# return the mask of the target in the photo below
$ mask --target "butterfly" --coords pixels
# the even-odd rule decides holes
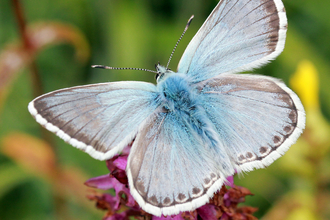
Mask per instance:
[[[266,76],[236,73],[251,70],[265,64],[279,55],[284,48],[287,28],[287,19],[282,0],[221,0],[217,5],[187,47],[180,61],[176,72],[158,64],[156,68],[157,72],[157,85],[150,83],[133,81],[102,83],[62,89],[38,97],[29,103],[28,109],[37,122],[73,146],[82,150],[99,160],[106,160],[112,157],[133,141],[126,170],[129,182],[130,192],[142,209],[156,216],[177,214],[182,211],[193,210],[205,204],[224,183],[227,177],[237,172],[245,172],[260,168],[264,168],[283,155],[302,133],[305,125],[305,116],[304,109],[297,95],[278,79]]]

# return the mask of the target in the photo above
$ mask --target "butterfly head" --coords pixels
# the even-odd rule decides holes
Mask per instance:
[[[174,72],[161,65],[158,62],[155,67],[157,72],[156,77],[155,75],[157,83],[161,82],[162,81],[168,77],[169,76],[173,74]]]

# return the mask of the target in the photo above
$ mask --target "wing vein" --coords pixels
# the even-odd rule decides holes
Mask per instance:
[[[294,109],[296,108],[292,108],[284,106],[276,105],[263,101],[255,99],[242,96],[238,95],[230,94],[231,93],[226,93],[226,95],[228,95],[236,97],[245,99],[249,100],[263,103],[277,107],[283,108]],[[218,92],[211,92],[213,93],[217,93]],[[225,94],[223,93],[218,93],[220,94]],[[284,93],[282,94],[286,94],[288,93]],[[209,91],[208,93],[210,93]]]
[[[157,129],[158,132],[155,132],[155,135],[152,137],[154,137],[159,133],[161,126],[164,122],[165,119],[167,115],[165,115],[159,125]],[[152,164],[156,164],[154,163],[155,157],[155,149],[153,149],[153,154],[152,158],[153,158]],[[150,183],[152,179],[150,177],[149,180],[147,192],[149,192],[150,187]],[[140,173],[140,170],[144,163],[142,163],[140,168],[139,171]],[[157,143],[156,143],[157,145],[159,144]],[[149,171],[152,172],[152,170]]]
[[[236,4],[237,4],[238,0],[234,3],[234,4],[229,10],[226,14],[221,17],[221,16],[223,12],[223,9],[220,14],[221,19],[216,21],[214,25],[210,28],[209,32],[211,32],[221,21]],[[194,52],[197,50],[204,41],[207,36],[208,35],[204,35],[201,39],[196,48]],[[191,65],[190,65],[194,57],[195,56],[193,56],[190,61],[188,67],[187,72],[189,72],[190,68]],[[222,4],[222,2],[216,6],[220,8],[220,4]],[[224,9],[228,3],[226,1],[225,4]],[[204,26],[203,24],[202,28]],[[215,12],[212,14],[213,15]]]

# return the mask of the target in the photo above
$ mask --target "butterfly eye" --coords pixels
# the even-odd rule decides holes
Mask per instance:
[[[156,81],[157,81],[160,75],[158,72],[155,76]]]

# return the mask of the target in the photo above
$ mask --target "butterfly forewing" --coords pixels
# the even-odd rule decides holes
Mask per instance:
[[[87,152],[93,157],[97,159],[104,160],[110,158],[134,139],[140,125],[156,108],[155,100],[157,95],[156,88],[153,84],[140,82],[116,82],[114,83],[107,83],[84,86],[80,86],[56,91],[46,94],[33,100],[29,105],[29,110],[39,123],[49,130],[53,132],[70,144]]]
[[[285,153],[292,144],[297,140],[305,126],[305,115],[303,107],[299,99],[294,92],[293,92],[280,81],[270,77],[242,74],[225,74],[202,82],[197,85],[202,94],[203,104],[208,116],[215,126],[221,140],[226,147],[226,152],[235,163],[235,168],[239,171],[249,171],[255,168],[261,168],[268,165]]]
[[[284,47],[287,26],[287,22],[284,7],[280,0],[221,0],[187,47],[180,61],[177,72],[186,73],[190,76],[192,81],[197,82],[213,77],[221,73],[232,72],[238,72],[258,67],[279,55],[282,51]]]

